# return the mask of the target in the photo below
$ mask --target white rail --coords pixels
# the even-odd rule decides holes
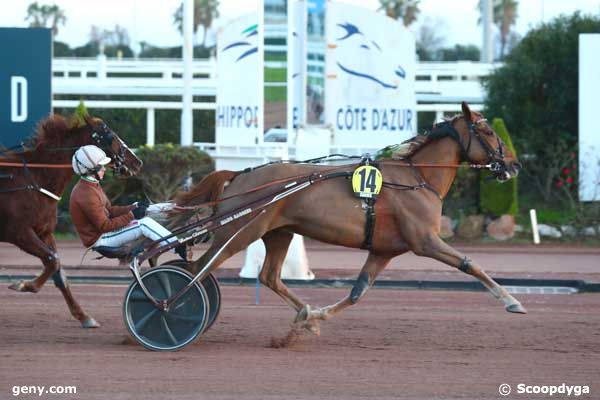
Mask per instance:
[[[53,76],[52,85],[54,95],[71,95],[88,96],[95,95],[118,96],[181,96],[183,67],[181,60],[145,59],[108,59],[104,55],[97,58],[53,58]],[[476,110],[480,108],[485,94],[479,80],[490,73],[497,65],[472,62],[445,62],[433,63],[417,63],[417,80],[416,84],[417,112],[435,112],[438,119],[446,112],[460,112],[460,101],[465,100],[471,103]],[[145,109],[147,114],[147,125],[146,140],[148,144],[154,144],[155,132],[155,110],[166,109],[181,109],[181,101],[113,100],[87,100],[83,97],[89,108],[120,109]],[[193,64],[193,73],[194,77],[192,91],[194,96],[215,97],[217,74],[215,59],[196,59]],[[54,99],[52,107],[75,108],[78,104],[78,100],[66,100]],[[216,107],[213,99],[203,103],[197,102],[193,103],[193,110],[212,110]],[[285,63],[273,62],[272,67],[285,68]],[[318,68],[322,61],[313,60],[311,66]]]
[[[176,96],[181,94],[183,66],[181,60],[167,60],[153,59],[127,60],[107,59],[104,55],[97,58],[82,59],[78,58],[58,58],[53,60],[53,92],[58,95],[85,95]],[[479,80],[494,69],[496,65],[463,61],[446,63],[418,63],[417,70],[416,93],[418,102],[455,102],[459,98],[475,103],[481,103],[485,95]],[[193,94],[197,96],[216,96],[216,62],[213,58],[194,61],[193,68],[194,79]],[[285,62],[266,62],[266,67],[285,68]],[[322,61],[314,60],[309,63],[312,69],[318,69]]]

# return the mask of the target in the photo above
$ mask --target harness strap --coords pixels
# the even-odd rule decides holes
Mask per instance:
[[[31,183],[28,185],[17,187],[5,189],[0,189],[0,193],[7,193],[19,191],[24,190],[30,190],[37,191],[57,201],[61,201],[61,197],[39,186],[35,180],[28,167],[28,163],[24,157],[22,159],[22,167],[24,171],[24,174]],[[10,178],[11,179],[13,178],[11,173]]]
[[[367,206],[365,211],[366,215],[365,232],[365,238],[360,248],[366,250],[371,250],[372,248],[373,234],[376,220],[375,203],[375,198],[366,198],[365,202]]]
[[[34,186],[35,185],[27,185],[25,186],[21,186],[12,188],[4,189],[0,189],[0,193],[8,193],[15,192],[23,190],[30,190],[37,191],[57,201],[61,201],[61,197],[43,188]]]

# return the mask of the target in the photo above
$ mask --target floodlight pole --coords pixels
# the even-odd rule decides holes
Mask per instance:
[[[492,0],[481,0],[482,10],[483,43],[481,55],[481,62],[488,63],[492,63],[494,58],[492,35],[492,31],[491,31],[493,20],[493,4]]]
[[[183,45],[182,51],[183,61],[183,85],[182,104],[181,125],[180,144],[183,146],[190,146],[193,142],[193,136],[192,91],[192,73],[193,51],[193,24],[194,0],[183,0]]]

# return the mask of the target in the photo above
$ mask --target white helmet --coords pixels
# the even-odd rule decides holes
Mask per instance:
[[[85,175],[98,172],[101,166],[108,165],[111,161],[111,159],[107,157],[105,151],[94,145],[87,145],[78,149],[72,157],[72,167],[75,173],[79,175]]]

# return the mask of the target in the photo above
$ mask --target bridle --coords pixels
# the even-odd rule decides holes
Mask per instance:
[[[487,163],[490,165],[489,170],[493,172],[503,172],[506,170],[504,147],[498,135],[496,133],[497,143],[498,145],[496,149],[492,148],[487,141],[482,138],[480,133],[476,128],[477,125],[488,121],[484,118],[480,118],[474,122],[466,121],[469,131],[469,142],[465,154],[466,158],[469,162],[473,162],[468,155],[473,136],[477,139],[484,150],[488,158]]]
[[[467,161],[472,165],[477,164],[470,158],[469,154],[473,139],[475,137],[487,155],[486,168],[492,172],[496,176],[504,177],[507,171],[505,160],[505,156],[504,147],[500,139],[496,134],[498,145],[496,149],[492,148],[487,141],[482,138],[480,133],[477,128],[477,125],[488,121],[484,118],[480,118],[474,122],[469,120],[465,116],[460,116],[434,125],[433,129],[425,134],[436,139],[445,136],[451,137],[459,146],[461,151],[461,161]],[[463,118],[467,126],[469,132],[468,141],[465,145],[459,132],[454,128],[453,124],[457,118]]]
[[[129,169],[125,163],[125,153],[128,147],[119,137],[115,135],[105,123],[102,121],[97,129],[88,123],[88,125],[92,130],[92,134],[91,136],[97,146],[107,153],[112,160],[112,164],[111,168],[116,172],[123,175],[129,171]],[[115,138],[118,140],[120,145],[118,153],[115,153],[112,148],[112,143]]]

